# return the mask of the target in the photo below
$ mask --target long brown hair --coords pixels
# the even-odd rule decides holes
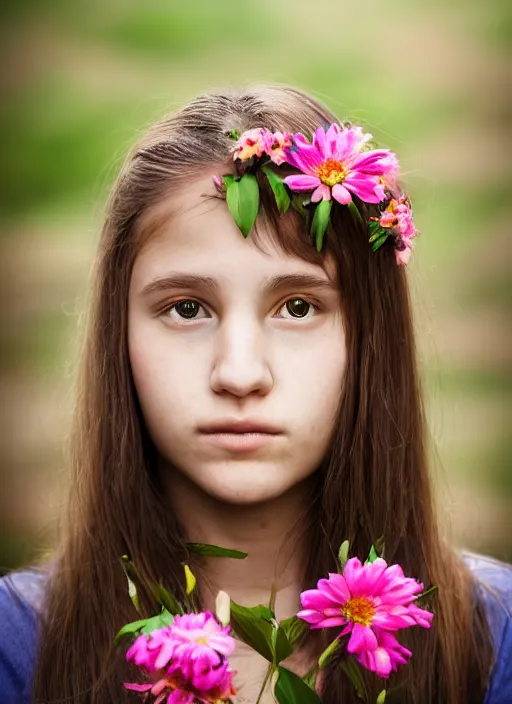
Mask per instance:
[[[140,221],[147,208],[208,166],[227,161],[232,143],[227,131],[263,126],[272,130],[307,131],[339,119],[319,102],[290,87],[257,86],[202,95],[152,128],[128,157],[112,193],[95,265],[77,395],[71,450],[72,479],[67,520],[49,577],[35,682],[36,702],[91,702],[104,704],[129,700],[122,686],[122,659],[114,656],[112,638],[123,624],[137,617],[127,593],[120,557],[127,552],[137,566],[142,584],[162,580],[170,590],[182,590],[180,563],[186,555],[183,532],[162,498],[155,466],[155,452],[144,426],[133,385],[127,349],[127,302],[131,270],[141,241]],[[407,283],[403,269],[396,266],[391,246],[372,254],[366,234],[345,208],[337,208],[325,251],[336,263],[345,320],[348,361],[331,448],[318,472],[318,490],[312,500],[311,547],[303,587],[311,587],[319,577],[335,569],[333,556],[342,540],[350,538],[354,553],[364,559],[370,544],[383,535],[388,562],[400,562],[406,573],[439,588],[433,605],[436,615],[432,630],[410,629],[402,640],[414,653],[410,663],[389,680],[397,702],[454,704],[482,701],[492,660],[490,640],[482,607],[476,601],[473,580],[461,561],[439,535],[427,467],[424,422]],[[268,204],[265,210],[285,251],[320,263],[324,259],[313,248],[296,213],[280,219]],[[333,661],[326,672],[322,694],[325,704],[357,702],[353,689]],[[368,688],[376,694],[382,687],[374,676],[368,676]],[[148,611],[151,605],[144,590],[141,602]],[[295,235],[289,238],[290,222]]]

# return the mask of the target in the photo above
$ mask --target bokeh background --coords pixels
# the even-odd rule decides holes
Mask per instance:
[[[84,306],[87,278],[99,234],[106,195],[127,149],[153,120],[205,89],[257,80],[288,83],[312,92],[341,115],[366,124],[378,141],[398,152],[421,234],[409,273],[416,306],[419,347],[433,441],[433,465],[443,524],[454,543],[512,561],[512,487],[510,425],[512,335],[507,323],[511,306],[509,278],[511,272],[509,119],[511,5],[505,0],[431,0],[427,3],[408,0],[314,0],[144,0],[27,0],[2,4],[1,54],[2,102],[0,119],[1,159],[0,320],[1,376],[0,568],[4,571],[37,558],[53,545],[55,521],[64,498],[68,479],[63,451],[70,414],[79,315]]]

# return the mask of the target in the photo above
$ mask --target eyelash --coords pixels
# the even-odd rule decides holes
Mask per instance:
[[[176,308],[177,305],[186,301],[198,303],[201,308],[207,311],[207,307],[202,303],[196,299],[190,298],[182,298],[167,305],[159,311],[159,315],[167,315]],[[320,305],[318,301],[314,301],[310,298],[299,296],[291,296],[284,301],[277,310],[281,310],[288,302],[295,300],[300,300],[305,302],[314,310],[315,314],[319,312],[320,308]],[[185,323],[203,319],[206,318],[186,318],[179,315],[179,321]],[[295,317],[291,316],[283,319],[290,320],[306,320],[311,319],[307,316],[303,317]]]

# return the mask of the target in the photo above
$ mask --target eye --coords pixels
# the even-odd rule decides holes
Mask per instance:
[[[172,304],[164,313],[174,321],[187,320],[200,319],[210,316],[206,315],[197,316],[202,309],[205,313],[203,306],[199,302],[192,299],[183,299],[185,300],[178,301]]]
[[[282,317],[289,318],[296,318],[303,319],[312,317],[316,309],[311,303],[301,298],[292,298],[285,302],[285,304],[281,307],[280,311],[282,311]]]

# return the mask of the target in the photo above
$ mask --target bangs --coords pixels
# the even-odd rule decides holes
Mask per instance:
[[[332,270],[332,264],[336,263],[338,270],[338,276],[348,267],[356,267],[363,277],[369,275],[375,259],[388,259],[391,248],[386,242],[379,252],[373,252],[368,240],[371,235],[365,222],[371,217],[379,214],[377,206],[364,203],[354,197],[354,201],[362,217],[362,222],[357,221],[348,208],[335,203],[331,215],[331,220],[324,238],[322,250],[318,252],[310,233],[311,221],[311,214],[305,217],[295,210],[291,205],[285,214],[279,210],[273,193],[264,174],[259,172],[257,176],[260,189],[260,208],[255,225],[249,236],[253,239],[260,250],[265,251],[265,241],[270,242],[287,255],[294,256],[323,268],[327,273]]]
[[[309,263],[315,264],[325,269],[328,258],[328,248],[324,247],[322,251],[318,252],[309,233],[308,221],[290,205],[286,213],[281,212],[278,208],[274,194],[266,178],[263,173],[258,172],[257,176],[260,190],[260,209],[253,229],[249,236],[253,239],[260,250],[265,251],[264,241],[270,241],[277,248],[287,255],[297,257]]]

